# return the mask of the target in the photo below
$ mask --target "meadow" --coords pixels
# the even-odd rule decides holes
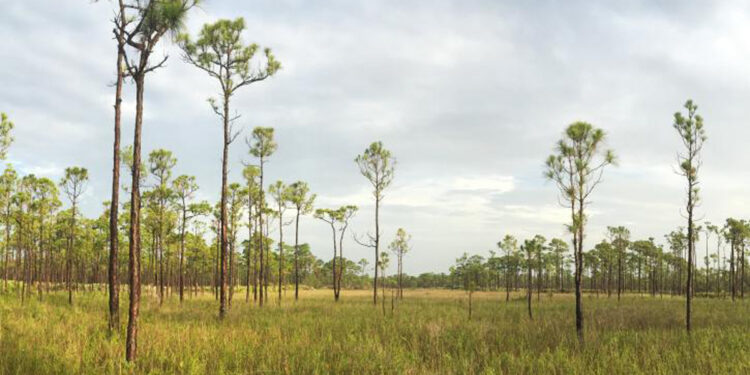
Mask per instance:
[[[24,304],[13,294],[0,295],[0,374],[447,374],[750,374],[750,306],[747,302],[700,298],[695,300],[693,330],[689,337],[684,328],[684,298],[627,295],[618,303],[616,297],[586,295],[584,301],[586,331],[584,347],[578,347],[574,327],[574,301],[571,294],[534,296],[533,321],[528,318],[523,294],[515,294],[509,303],[502,292],[478,292],[473,294],[472,317],[468,317],[468,295],[462,291],[436,290],[406,290],[404,300],[392,303],[387,295],[384,315],[383,305],[373,306],[371,292],[343,290],[341,302],[333,303],[331,290],[304,291],[296,304],[290,292],[279,307],[273,298],[262,308],[244,302],[244,293],[239,291],[224,322],[217,319],[217,303],[210,292],[186,300],[181,307],[174,295],[159,308],[156,298],[144,295],[141,311],[138,358],[134,366],[124,361],[124,320],[119,335],[108,335],[105,292],[77,293],[72,308],[62,292],[28,300]],[[127,319],[124,300],[121,316]]]

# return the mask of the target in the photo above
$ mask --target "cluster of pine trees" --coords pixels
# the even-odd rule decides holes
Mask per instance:
[[[657,243],[654,238],[631,240],[629,229],[622,227],[609,227],[606,238],[584,253],[583,289],[591,293],[619,297],[625,292],[659,295],[684,295],[688,265],[686,258],[688,242],[684,228],[679,228],[664,236],[664,244]],[[533,290],[538,296],[560,292],[569,292],[573,287],[573,259],[568,243],[558,237],[547,241],[544,236],[538,235],[521,243],[512,235],[507,235],[498,243],[499,251],[491,251],[487,257],[465,254],[458,258],[448,274],[438,275],[436,285],[440,287],[509,292],[521,290]],[[744,298],[744,284],[749,283],[744,271],[746,259],[745,246],[750,243],[750,227],[746,221],[729,218],[723,228],[706,223],[698,228],[698,232],[703,233],[707,248],[702,267],[696,268],[694,294],[713,297]],[[416,285],[429,275],[425,274],[414,278]]]
[[[116,45],[116,66],[112,190],[103,214],[94,220],[81,216],[79,205],[90,175],[84,167],[66,168],[64,178],[57,184],[47,178],[19,177],[10,165],[0,177],[0,218],[5,231],[1,260],[5,289],[11,279],[24,299],[36,288],[41,299],[44,291],[66,288],[70,305],[75,291],[99,288],[108,283],[110,331],[120,330],[119,293],[122,281],[127,279],[129,298],[126,350],[127,361],[136,359],[141,286],[145,283],[161,303],[174,291],[180,299],[203,288],[212,288],[219,303],[219,318],[224,317],[231,306],[236,286],[244,286],[245,300],[264,306],[273,290],[280,302],[285,289],[293,283],[295,300],[301,283],[313,286],[331,285],[338,301],[342,287],[361,287],[372,281],[375,304],[378,297],[378,285],[384,285],[388,254],[382,250],[378,215],[384,192],[393,179],[395,160],[381,142],[374,142],[354,160],[363,176],[372,184],[375,201],[375,231],[356,242],[373,249],[375,277],[366,276],[367,260],[355,263],[343,256],[343,241],[350,218],[358,211],[356,205],[330,209],[314,208],[315,196],[304,181],[267,183],[264,179],[266,164],[277,148],[273,127],[256,127],[245,139],[249,153],[257,162],[244,165],[242,182],[229,182],[229,148],[241,133],[233,126],[239,117],[230,102],[239,89],[274,76],[282,67],[269,48],[261,50],[257,44],[243,42],[244,19],[222,20],[204,25],[195,39],[182,31],[185,18],[198,4],[198,0],[118,0],[112,22]],[[144,96],[148,76],[164,68],[168,56],[154,57],[155,48],[170,37],[181,48],[183,60],[216,80],[220,96],[207,100],[222,126],[221,197],[215,204],[194,199],[199,188],[193,175],[172,176],[177,160],[170,150],[154,149],[144,159],[142,147]],[[333,257],[329,263],[316,258],[299,238],[300,216],[311,214],[330,225],[333,232]],[[131,146],[122,147],[121,125],[123,86],[129,82],[135,86],[134,131]],[[402,286],[402,258],[408,250],[408,235],[401,228],[390,248],[398,260],[398,287]],[[11,141],[12,122],[3,113],[0,131],[0,156],[3,160]],[[293,224],[294,244],[284,239],[285,226]],[[130,176],[130,182],[120,185],[121,168]],[[61,190],[67,198],[70,207],[62,211]],[[127,192],[129,199],[120,200],[120,190]],[[120,266],[127,258],[127,268]]]

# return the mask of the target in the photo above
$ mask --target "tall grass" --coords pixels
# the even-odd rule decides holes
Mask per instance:
[[[539,304],[534,297],[534,321],[528,320],[522,295],[506,304],[504,293],[474,293],[472,320],[468,320],[467,294],[459,291],[421,290],[405,292],[404,302],[397,302],[393,311],[388,300],[385,317],[381,306],[373,307],[369,291],[344,291],[340,303],[333,303],[332,291],[305,291],[297,304],[288,296],[279,307],[273,301],[262,309],[246,303],[239,292],[225,321],[217,320],[218,306],[210,294],[186,300],[181,307],[175,298],[166,301],[160,309],[155,298],[144,297],[139,337],[138,360],[134,367],[124,361],[124,327],[111,338],[107,332],[106,295],[97,292],[77,294],[74,306],[69,306],[64,293],[48,295],[41,303],[35,298],[22,304],[14,295],[0,295],[0,374],[428,374],[737,374],[750,373],[750,305],[744,302],[697,299],[694,304],[694,331],[689,337],[684,328],[684,299],[627,295],[619,304],[615,298],[586,296],[584,300],[586,334],[584,347],[577,346],[574,328],[574,303],[571,295],[543,296]],[[122,301],[121,317],[127,317],[126,301]]]

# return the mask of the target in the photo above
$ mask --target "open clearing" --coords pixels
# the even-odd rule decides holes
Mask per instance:
[[[382,304],[373,308],[371,291],[342,291],[342,301],[334,304],[331,290],[304,291],[298,304],[289,292],[279,308],[273,298],[263,309],[245,303],[243,290],[236,293],[231,311],[222,323],[216,317],[217,305],[211,293],[187,299],[181,308],[173,295],[160,309],[155,298],[144,293],[138,359],[134,369],[124,362],[124,320],[119,337],[108,338],[106,296],[103,292],[77,293],[74,306],[68,306],[66,293],[50,294],[41,303],[35,298],[23,305],[15,295],[0,295],[1,336],[0,341],[0,374],[91,374],[114,373],[174,374],[455,374],[593,374],[648,374],[738,374],[750,372],[750,306],[747,302],[699,298],[695,300],[694,330],[689,338],[684,329],[684,298],[628,295],[619,302],[613,297],[585,295],[586,347],[577,350],[574,326],[574,302],[571,294],[542,294],[540,302],[534,294],[534,321],[529,320],[522,294],[515,294],[508,304],[503,292],[475,292],[472,319],[468,321],[468,295],[461,291],[435,290],[406,290],[404,300],[393,305],[388,297],[384,317]]]

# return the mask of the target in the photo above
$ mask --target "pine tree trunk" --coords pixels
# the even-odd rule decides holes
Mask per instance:
[[[126,353],[126,360],[130,362],[136,360],[137,350],[137,338],[141,288],[140,281],[140,248],[141,244],[140,229],[140,175],[141,153],[141,136],[143,109],[144,77],[141,75],[136,78],[136,111],[133,150],[133,162],[131,188],[131,205],[129,239],[129,269],[130,285],[129,318],[127,330]]]
[[[227,311],[227,294],[228,290],[227,279],[228,255],[227,230],[227,209],[226,205],[227,201],[228,153],[230,139],[229,128],[229,97],[225,92],[223,103],[223,142],[222,165],[222,179],[220,209],[220,277],[220,302],[219,317],[223,320]]]
[[[185,199],[183,197],[182,202],[182,218],[180,232],[180,243],[179,266],[179,282],[179,297],[180,305],[183,301],[184,297],[184,263],[185,243],[187,212]]]
[[[124,58],[124,37],[120,30],[117,34],[118,43],[117,66],[117,77],[114,109],[115,113],[114,126],[113,159],[112,190],[110,204],[109,233],[110,245],[108,274],[109,288],[109,327],[110,331],[114,331],[119,328],[119,292],[118,269],[119,231],[118,224],[119,197],[120,157],[121,117],[121,108],[123,79],[122,66]],[[120,22],[123,22],[124,12],[123,0],[119,0]]]
[[[376,229],[375,238],[375,267],[373,285],[373,301],[376,306],[377,304],[377,282],[378,278],[379,258],[379,205],[380,201],[379,192],[376,192],[375,217],[375,225]]]
[[[299,267],[298,263],[299,251],[298,235],[299,229],[299,222],[300,212],[299,207],[296,214],[295,227],[295,252],[294,257],[295,279],[295,302],[299,297]]]
[[[278,304],[280,305],[282,297],[283,271],[283,222],[282,207],[281,200],[283,199],[280,195],[279,199],[280,199],[278,206],[279,212],[279,259],[278,290]],[[279,195],[283,194],[279,191]]]

